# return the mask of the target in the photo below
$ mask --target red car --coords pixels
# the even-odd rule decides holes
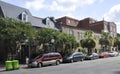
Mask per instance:
[[[99,58],[106,58],[110,56],[108,52],[101,52],[103,53],[99,54]]]
[[[45,65],[50,65],[54,64],[58,65],[62,62],[62,58],[61,54],[54,52],[52,53],[50,53],[42,54],[38,56],[34,59],[30,61],[29,62],[28,67],[41,67]]]

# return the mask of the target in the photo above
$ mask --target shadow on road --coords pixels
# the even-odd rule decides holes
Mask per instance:
[[[4,70],[0,70],[0,72],[5,72],[14,71],[16,70],[8,70],[2,69]],[[18,68],[17,70],[19,70]]]
[[[6,70],[0,70],[0,72],[6,72]]]
[[[120,71],[115,71],[114,74],[120,74]]]

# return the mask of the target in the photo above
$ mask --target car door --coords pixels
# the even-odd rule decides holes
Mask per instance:
[[[73,61],[78,61],[78,57],[79,59],[78,54],[74,54],[73,57]]]
[[[50,54],[49,58],[50,56],[50,64],[52,64],[56,63],[56,60],[57,58],[55,54]]]
[[[93,55],[93,59],[97,59],[98,58],[98,54],[94,53],[91,55]]]
[[[48,54],[44,54],[46,55],[43,55],[42,61],[43,65],[47,65],[50,64],[50,59]]]
[[[83,53],[79,53],[80,57],[79,58],[81,61],[83,59],[84,61],[84,54]]]
[[[78,53],[74,55],[74,61],[80,61],[83,56],[81,53]]]

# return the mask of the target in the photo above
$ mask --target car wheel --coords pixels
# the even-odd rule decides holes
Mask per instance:
[[[72,64],[74,62],[72,58],[70,61]]]
[[[57,65],[61,64],[60,63],[57,59],[56,64]]]
[[[42,63],[38,63],[38,67],[41,68],[42,67]]]
[[[82,57],[81,61],[85,60],[83,59]]]
[[[96,58],[92,57],[91,60],[94,60]]]

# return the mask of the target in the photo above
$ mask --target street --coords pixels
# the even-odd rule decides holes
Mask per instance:
[[[94,60],[88,61],[79,62],[71,63],[61,64],[57,66],[50,66],[39,68],[22,68],[18,70],[6,71],[1,71],[0,74],[120,74],[120,56],[116,57],[113,57],[101,59]]]

